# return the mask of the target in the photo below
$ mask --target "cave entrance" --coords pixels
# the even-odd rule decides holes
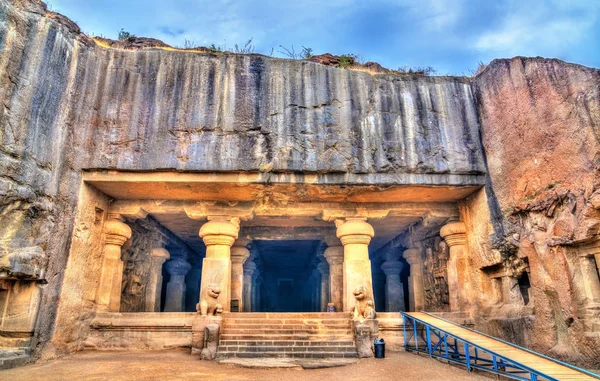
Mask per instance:
[[[317,312],[321,310],[321,288],[322,280],[317,265],[324,260],[320,255],[324,249],[320,240],[256,240],[254,244],[257,259],[260,263],[262,270],[258,276],[254,277],[252,286],[254,299],[252,305],[253,312]]]

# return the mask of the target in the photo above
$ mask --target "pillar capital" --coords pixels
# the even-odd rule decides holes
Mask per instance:
[[[401,254],[399,250],[400,249],[390,249],[384,253],[382,257],[383,257],[384,261],[398,261],[402,255]]]
[[[217,245],[225,245],[231,247],[238,237],[239,229],[239,218],[235,217],[230,217],[219,216],[215,217],[209,217],[208,222],[203,225],[199,231],[199,235],[203,240],[206,246]]]
[[[339,219],[335,221],[337,229],[336,234],[341,241],[343,245],[352,244],[361,244],[368,245],[374,235],[374,229],[370,224],[366,222],[366,218],[347,218],[344,220]]]
[[[169,259],[170,259],[170,254],[166,249],[162,248],[152,248],[150,252],[152,259],[156,259],[158,260],[162,259],[163,262]]]
[[[399,275],[402,270],[403,270],[404,266],[404,265],[401,261],[395,260],[388,260],[383,263],[381,267],[384,273],[388,276],[395,275]]]
[[[326,261],[322,261],[318,263],[317,268],[317,269],[323,277],[328,276],[329,274],[329,266]]]
[[[462,222],[452,222],[443,226],[440,231],[440,235],[445,239],[446,243],[450,246],[465,245],[466,243],[466,225]]]
[[[412,266],[416,264],[419,264],[421,260],[421,249],[415,248],[409,248],[404,251],[402,255],[405,260]]]
[[[231,249],[231,259],[232,263],[237,263],[244,264],[250,255],[250,251],[245,247],[241,246],[233,246]]]
[[[329,246],[325,251],[323,255],[330,266],[338,264],[340,265],[343,264],[344,256],[344,250],[343,246],[339,245],[341,246]]]
[[[166,263],[166,269],[168,273],[172,276],[184,276],[188,273],[192,266],[182,257],[175,257]]]
[[[315,278],[316,279],[320,279],[321,277],[321,272],[317,269],[319,268],[316,268],[312,270],[312,274]]]
[[[255,271],[256,273],[257,267],[253,260],[246,260],[246,261],[243,266],[244,274],[245,275],[252,277],[254,273]]]
[[[126,223],[119,219],[114,218],[108,220],[104,223],[105,243],[107,244],[121,246],[132,236],[132,230]]]

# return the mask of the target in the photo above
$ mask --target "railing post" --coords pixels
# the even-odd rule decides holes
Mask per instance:
[[[427,325],[424,327],[426,328],[426,332],[427,348],[430,357],[432,357],[432,353],[431,338],[430,327],[431,326]]]
[[[530,373],[530,380],[533,381],[537,381],[538,379],[537,375],[533,373]]]
[[[473,370],[471,368],[470,359],[469,346],[467,342],[464,342],[465,357],[467,370],[469,371]]]
[[[404,343],[405,351],[407,351],[409,342],[408,342],[406,326],[408,317],[407,316],[407,315],[403,313],[402,315],[403,319],[403,327],[404,339]]]
[[[413,335],[415,339],[415,349],[418,350],[418,342],[417,327],[417,323],[416,319],[413,319],[413,327],[414,333]]]
[[[444,333],[444,338],[445,354],[447,359],[449,357],[448,346],[447,339],[447,335],[448,334]]]
[[[497,360],[495,355],[493,356],[492,357],[493,369],[496,371],[498,371],[498,365]]]

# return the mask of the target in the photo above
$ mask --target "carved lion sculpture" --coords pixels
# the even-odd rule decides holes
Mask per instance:
[[[353,309],[353,318],[356,320],[375,319],[376,314],[373,301],[367,298],[367,288],[364,286],[357,286],[353,293],[355,297],[356,301],[355,307]]]
[[[218,297],[221,292],[219,285],[215,283],[210,283],[207,287],[206,293],[206,297],[196,306],[197,311],[203,316],[214,316],[223,313],[223,309],[222,305],[217,302]]]

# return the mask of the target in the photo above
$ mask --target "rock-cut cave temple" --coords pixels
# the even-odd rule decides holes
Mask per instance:
[[[356,356],[350,313],[377,320],[378,335],[385,338],[390,350],[403,350],[401,311],[423,311],[556,358],[592,367],[600,360],[600,71],[552,59],[519,57],[495,60],[474,78],[383,74],[346,70],[306,61],[271,58],[253,54],[202,53],[156,47],[131,49],[106,46],[80,32],[74,23],[34,0],[0,0],[0,348],[23,351],[34,358],[50,358],[80,350],[192,348],[199,354],[217,337],[217,356],[234,355],[226,340],[248,340],[265,332],[259,325],[272,318],[300,316],[308,326],[303,341],[318,340],[319,335],[339,334],[339,354]]]

